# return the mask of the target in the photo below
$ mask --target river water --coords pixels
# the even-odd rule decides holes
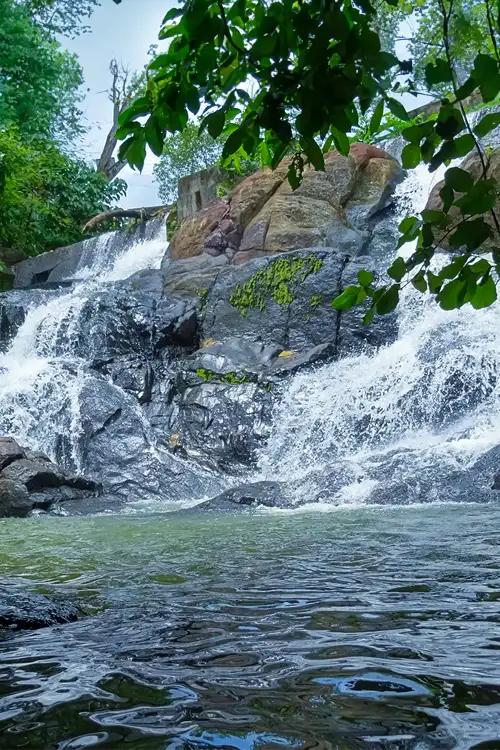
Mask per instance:
[[[500,508],[469,505],[341,509],[328,513],[230,515],[170,514],[7,520],[0,525],[1,574],[28,588],[76,595],[90,615],[73,624],[12,636],[0,643],[0,746],[2,750],[55,748],[59,750],[124,747],[139,750],[174,748],[297,748],[423,750],[434,748],[499,748],[500,731]]]

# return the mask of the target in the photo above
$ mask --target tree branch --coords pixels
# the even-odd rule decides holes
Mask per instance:
[[[99,214],[91,219],[83,226],[82,231],[86,233],[93,231],[98,226],[103,223],[114,219],[129,218],[139,219],[141,221],[146,221],[161,213],[165,213],[172,207],[164,204],[159,206],[135,208],[126,209],[118,208],[108,210]]]

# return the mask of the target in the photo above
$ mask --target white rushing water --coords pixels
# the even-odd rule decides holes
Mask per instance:
[[[111,283],[124,279],[141,270],[158,267],[167,248],[163,228],[154,238],[126,245],[117,251],[113,249],[113,235],[109,234],[84,243],[73,285],[66,291],[44,291],[29,308],[25,319],[7,351],[0,355],[0,434],[11,434],[22,443],[49,453],[54,459],[63,442],[63,454],[78,468],[79,462],[77,447],[81,423],[79,395],[83,386],[92,375],[87,371],[88,360],[99,353],[90,347],[82,353],[80,336],[85,325],[84,310],[93,307],[101,291]]]
[[[318,497],[325,505],[366,503],[376,496],[376,491],[392,483],[396,491],[391,502],[398,502],[397,490],[404,483],[417,485],[424,478],[437,500],[446,501],[446,490],[440,493],[439,483],[443,473],[463,469],[489,448],[500,442],[500,388],[496,379],[500,368],[500,305],[478,312],[467,306],[457,311],[445,312],[431,299],[407,288],[398,307],[399,333],[397,340],[375,352],[364,353],[319,367],[313,372],[297,374],[287,387],[284,397],[274,411],[272,436],[260,457],[260,479],[286,478],[296,485],[295,500],[300,503],[309,497],[316,508]],[[411,175],[399,189],[401,212],[420,211],[425,204],[431,185],[440,175],[430,176],[423,166]],[[402,255],[411,252],[412,248],[402,248]]]

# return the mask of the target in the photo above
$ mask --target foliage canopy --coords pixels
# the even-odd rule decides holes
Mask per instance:
[[[380,16],[387,7],[407,14],[406,0],[384,0],[377,9],[370,0],[300,0],[191,0],[167,12],[159,35],[168,45],[149,66],[147,89],[120,117],[121,155],[134,167],[142,168],[147,147],[160,156],[166,134],[185,130],[191,116],[201,117],[201,128],[215,138],[224,137],[223,157],[228,160],[243,150],[250,157],[258,153],[265,163],[274,168],[288,152],[292,154],[288,177],[293,188],[299,184],[306,161],[318,169],[324,169],[324,153],[334,145],[343,155],[349,152],[349,134],[358,125],[360,116],[370,116],[370,130],[376,133],[386,110],[404,121],[409,117],[397,95],[398,90],[417,91],[417,82],[412,74],[412,63],[383,48],[383,36],[378,31]],[[485,114],[473,130],[467,118],[465,103],[473,96],[489,104],[500,92],[499,22],[498,9],[490,0],[472,3],[467,0],[430,0],[419,5],[416,14],[437,13],[432,28],[440,30],[436,46],[418,79],[423,79],[427,92],[440,91],[442,99],[437,117],[404,128],[403,164],[410,169],[424,162],[431,171],[476,151],[482,167],[480,177],[466,179],[460,170],[448,171],[442,192],[443,210],[424,212],[420,217],[409,217],[402,223],[400,244],[414,240],[417,249],[407,261],[400,257],[388,271],[390,282],[377,286],[377,280],[364,274],[359,284],[348,289],[333,304],[340,310],[362,303],[370,305],[365,320],[395,309],[402,284],[411,283],[420,291],[430,291],[447,310],[470,302],[476,307],[484,307],[496,299],[495,269],[499,269],[498,238],[500,227],[495,211],[497,186],[488,173],[488,162],[478,140],[500,124],[500,114]],[[457,71],[453,48],[453,31],[460,27],[464,13],[477,14],[479,5],[487,35],[484,50],[464,58],[468,70]],[[437,275],[431,270],[431,260],[444,234],[458,253]],[[456,223],[449,218],[452,209],[460,215]]]

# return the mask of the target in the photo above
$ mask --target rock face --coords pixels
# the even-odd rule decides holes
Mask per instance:
[[[257,257],[313,246],[331,246],[333,238],[337,248],[355,255],[360,253],[370,240],[370,221],[390,204],[394,186],[403,176],[398,162],[382,149],[364,144],[353,144],[349,156],[345,157],[334,151],[326,155],[324,172],[306,168],[300,187],[293,192],[287,180],[287,159],[274,171],[267,169],[252,174],[240,183],[226,200],[217,200],[184,222],[171,238],[170,255],[174,261],[206,254],[213,257],[224,256],[232,263],[237,265]]]
[[[34,509],[47,510],[57,503],[72,500],[81,500],[96,495],[99,490],[98,484],[91,480],[71,474],[60,467],[42,453],[22,448],[12,437],[0,437],[0,517],[14,516],[21,517],[27,516]]]
[[[286,178],[286,162],[274,172],[262,170],[242,181],[227,200],[215,200],[180,225],[159,270],[148,268],[117,281],[85,285],[84,279],[99,278],[103,249],[112,256],[134,249],[134,241],[161,236],[166,229],[155,222],[130,236],[122,233],[99,242],[85,243],[22,262],[16,269],[16,289],[0,298],[0,351],[17,333],[33,300],[51,304],[68,316],[58,330],[51,326],[50,355],[63,363],[58,383],[47,382],[44,399],[57,400],[60,381],[73,383],[71,407],[79,412],[77,431],[66,407],[56,412],[58,436],[46,449],[60,466],[25,452],[2,471],[4,503],[21,515],[55,502],[78,512],[78,500],[70,493],[90,493],[93,489],[76,486],[70,475],[78,470],[103,483],[103,504],[110,496],[125,501],[136,498],[180,499],[217,495],[227,484],[226,475],[243,475],[254,469],[257,453],[268,437],[273,408],[289,378],[300,370],[392,341],[396,333],[395,317],[388,316],[371,327],[362,325],[362,310],[338,314],[329,303],[347,285],[356,282],[360,268],[377,269],[394,244],[394,218],[391,213],[392,189],[403,174],[397,162],[380,148],[357,144],[348,158],[333,152],[327,156],[325,172],[306,171],[301,187],[292,193]],[[63,297],[77,291],[66,309]]]

